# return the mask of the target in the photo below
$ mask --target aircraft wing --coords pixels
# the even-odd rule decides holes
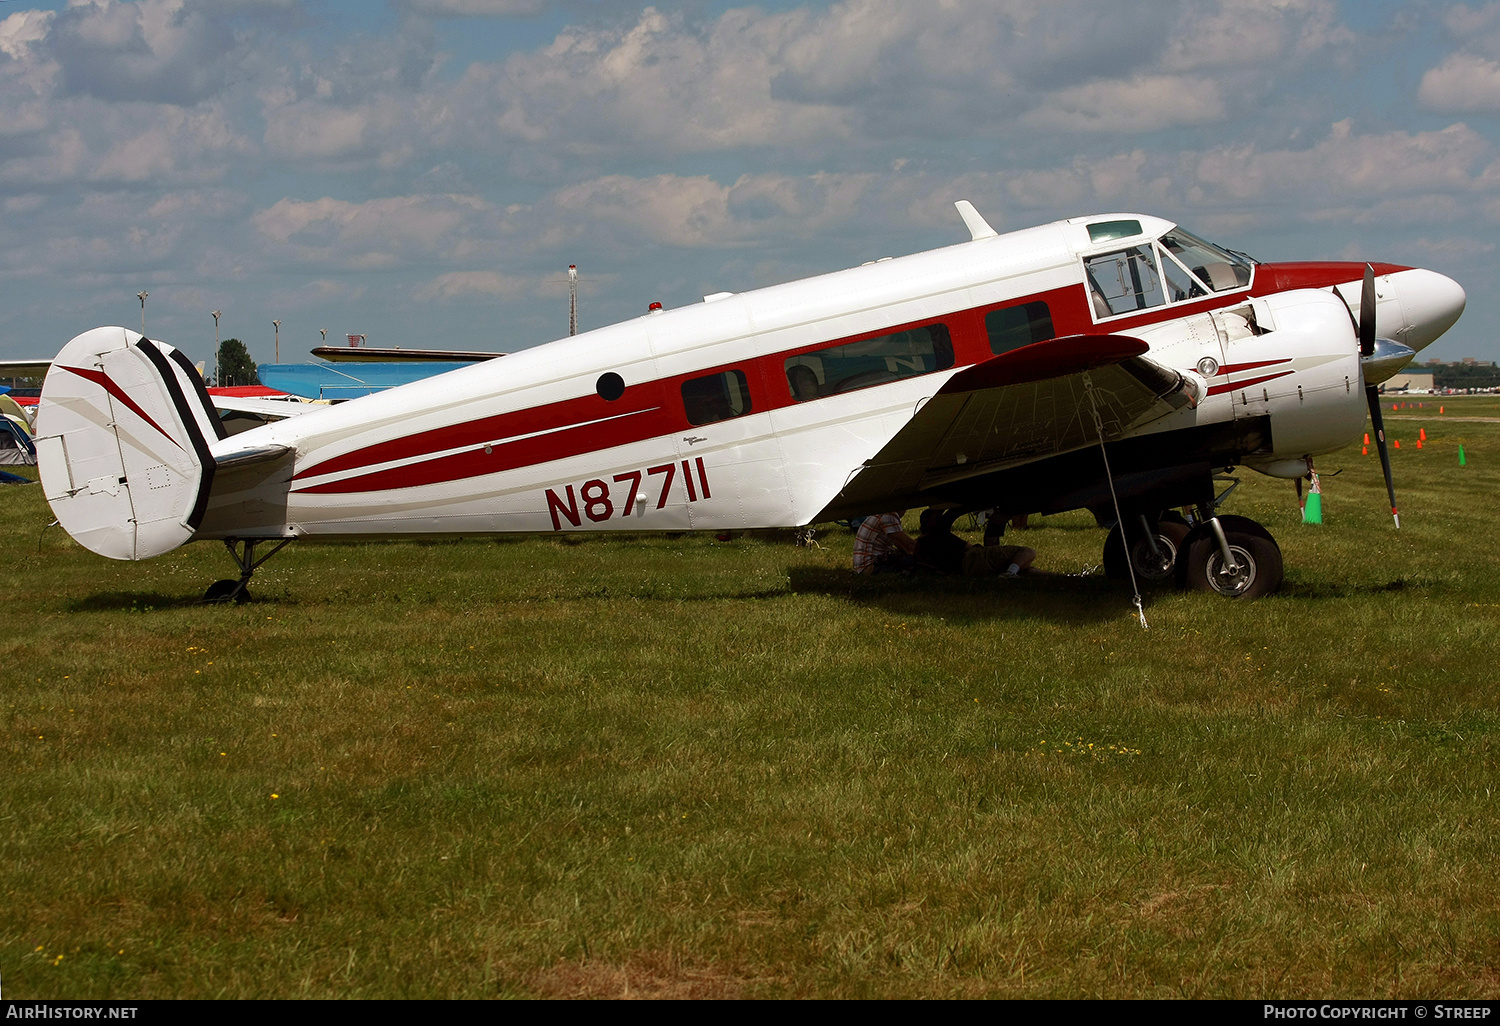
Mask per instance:
[[[32,359],[0,360],[0,377],[6,378],[19,377],[34,377],[39,378],[44,377],[52,362],[50,358]]]
[[[1121,335],[1082,335],[1049,340],[1014,350],[960,371],[918,409],[912,420],[854,475],[826,512],[865,511],[893,496],[909,496],[918,505],[920,494],[954,481],[978,476],[1099,443],[1093,412],[1097,408],[1106,442],[1197,401],[1195,386],[1177,372],[1145,357],[1146,342]]]

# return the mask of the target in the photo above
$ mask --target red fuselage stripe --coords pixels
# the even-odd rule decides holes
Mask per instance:
[[[1252,378],[1241,381],[1224,383],[1212,386],[1207,392],[1211,396],[1245,388],[1292,374],[1294,372],[1290,369],[1284,371]]]
[[[406,488],[492,474],[587,453],[669,433],[676,428],[676,419],[659,407],[629,413],[623,418],[612,417],[510,441],[497,441],[488,445],[331,482],[297,487],[296,492],[310,494],[337,494]]]
[[[1293,358],[1281,358],[1275,359],[1249,362],[1245,363],[1224,365],[1219,368],[1216,377],[1258,369],[1264,367],[1287,363]]]

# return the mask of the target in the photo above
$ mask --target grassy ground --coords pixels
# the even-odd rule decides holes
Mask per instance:
[[[92,557],[54,529],[38,487],[0,487],[4,633],[0,648],[0,969],[7,997],[942,996],[1497,996],[1500,992],[1500,873],[1495,824],[1500,597],[1495,554],[1500,423],[1443,418],[1500,416],[1488,399],[1389,411],[1403,527],[1392,529],[1376,459],[1351,450],[1323,461],[1326,525],[1301,527],[1291,485],[1249,473],[1227,510],[1259,519],[1280,539],[1288,570],[1282,594],[1250,605],[1169,591],[1152,593],[1142,631],[1123,591],[1096,572],[1103,535],[1086,515],[1052,517],[1024,536],[1051,575],[1022,581],[856,580],[847,571],[851,536],[832,527],[810,551],[774,538],[659,537],[288,548],[256,576],[256,603],[223,609],[193,601],[230,561],[207,543],[140,565]]]

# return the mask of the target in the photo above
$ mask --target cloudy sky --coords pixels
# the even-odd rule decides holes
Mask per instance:
[[[1466,317],[1425,355],[1500,360],[1500,254],[1500,5],[1282,0],[890,0],[640,3],[617,0],[9,0],[0,12],[0,357],[50,356],[73,335],[100,324],[139,326],[143,288],[148,332],[200,359],[211,357],[214,308],[260,362],[272,360],[273,318],[280,318],[283,362],[302,360],[327,327],[330,341],[363,331],[371,344],[514,350],[566,334],[566,265],[580,266],[583,329],[642,314],[653,299],[673,306],[967,239],[951,202],[968,197],[1000,231],[1086,213],[1129,209],[1161,215],[1261,259],[1374,259],[1430,267],[1455,277],[1470,295]]]

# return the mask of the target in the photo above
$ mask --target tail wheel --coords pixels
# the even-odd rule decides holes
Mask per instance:
[[[1242,517],[1220,517],[1230,552],[1236,565],[1232,571],[1226,563],[1218,541],[1211,528],[1206,524],[1194,529],[1187,538],[1179,572],[1183,585],[1192,590],[1208,592],[1231,598],[1252,599],[1275,593],[1283,580],[1283,559],[1277,543],[1263,527]]]
[[[1136,529],[1130,532],[1130,558],[1137,579],[1146,582],[1172,580],[1190,528],[1183,521],[1164,518],[1155,527],[1156,554],[1152,553],[1151,547],[1136,525]],[[1104,546],[1103,561],[1106,574],[1109,578],[1125,579],[1130,576],[1126,561],[1126,548],[1119,524],[1110,530]]]
[[[207,590],[203,598],[203,602],[209,604],[226,604],[232,602],[240,604],[250,601],[251,597],[245,582],[240,580],[226,579],[214,582]]]

